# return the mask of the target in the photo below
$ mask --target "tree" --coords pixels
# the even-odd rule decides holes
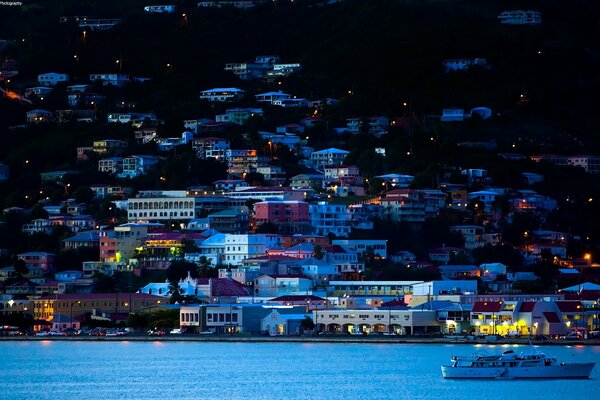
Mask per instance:
[[[255,232],[256,233],[264,233],[275,234],[279,231],[276,225],[270,222],[266,222],[256,227]]]
[[[77,203],[84,203],[88,204],[91,203],[95,196],[95,194],[93,190],[86,186],[82,186],[77,189],[74,193],[74,197]]]
[[[177,282],[182,279],[185,279],[189,275],[194,278],[197,277],[197,268],[196,264],[189,262],[181,260],[174,260],[167,269],[166,274],[166,278],[171,282]]]
[[[206,278],[211,278],[217,276],[217,269],[212,266],[212,261],[205,256],[200,256],[200,262],[196,270],[197,277]]]
[[[324,249],[319,245],[318,244],[314,246],[314,247],[312,255],[315,259],[320,260],[321,260],[325,257],[326,253]]]
[[[311,317],[307,316],[300,322],[300,326],[303,331],[311,331],[315,329],[315,325]]]
[[[21,278],[25,275],[29,273],[29,270],[26,265],[25,261],[21,259],[17,259],[13,264],[13,266],[18,277]]]
[[[127,327],[138,328],[148,328],[150,325],[150,314],[148,313],[131,313],[128,317],[128,318],[126,322]]]
[[[171,281],[173,282],[169,282],[169,290],[168,292],[170,296],[170,303],[173,304],[180,303],[183,297],[183,292],[181,288],[179,286],[179,281]]]

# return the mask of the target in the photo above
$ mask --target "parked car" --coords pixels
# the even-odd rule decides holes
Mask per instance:
[[[147,333],[148,336],[162,336],[167,334],[167,331],[160,329],[153,330],[155,329],[151,330],[150,329]]]
[[[49,335],[48,331],[41,331],[37,333],[36,336],[43,337],[49,336]]]
[[[583,338],[581,334],[578,332],[571,332],[564,336],[559,337],[562,339],[571,340],[578,340]]]
[[[89,336],[105,336],[105,332],[103,329],[99,328],[95,328],[91,330],[90,329],[89,334],[88,332]]]
[[[182,334],[182,332],[181,328],[174,328],[176,329],[172,329],[169,333],[172,335],[178,335]]]

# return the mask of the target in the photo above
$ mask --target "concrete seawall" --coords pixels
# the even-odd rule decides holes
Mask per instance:
[[[528,339],[501,339],[493,341],[438,338],[400,337],[372,337],[326,336],[322,337],[316,336],[281,336],[277,337],[259,336],[247,336],[235,335],[231,336],[219,335],[176,335],[154,336],[131,335],[118,337],[94,336],[48,336],[44,337],[30,336],[10,336],[0,337],[0,341],[77,341],[100,342],[122,341],[137,342],[152,342],[156,341],[167,342],[237,342],[260,343],[286,343],[290,342],[309,343],[341,343],[390,344],[464,344],[471,345],[476,344],[501,345],[505,344],[512,345],[516,344],[525,345],[529,344]],[[596,346],[600,345],[600,339],[592,340],[557,340],[533,341],[533,345],[591,345]]]

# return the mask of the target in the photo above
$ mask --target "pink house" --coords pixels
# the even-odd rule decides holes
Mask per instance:
[[[47,272],[54,270],[55,254],[51,253],[43,252],[29,252],[23,253],[17,255],[18,259],[23,260],[27,267],[37,267]]]
[[[260,202],[254,204],[254,222],[257,227],[265,223],[271,223],[276,225],[285,232],[296,233],[302,233],[308,229],[309,223],[309,207],[308,203],[301,201],[277,201],[273,200]]]

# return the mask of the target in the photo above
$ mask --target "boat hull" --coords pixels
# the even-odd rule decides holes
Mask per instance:
[[[508,368],[500,367],[479,368],[465,367],[442,366],[442,377],[448,379],[588,379],[596,363],[566,363],[549,366],[531,367],[512,367]]]

